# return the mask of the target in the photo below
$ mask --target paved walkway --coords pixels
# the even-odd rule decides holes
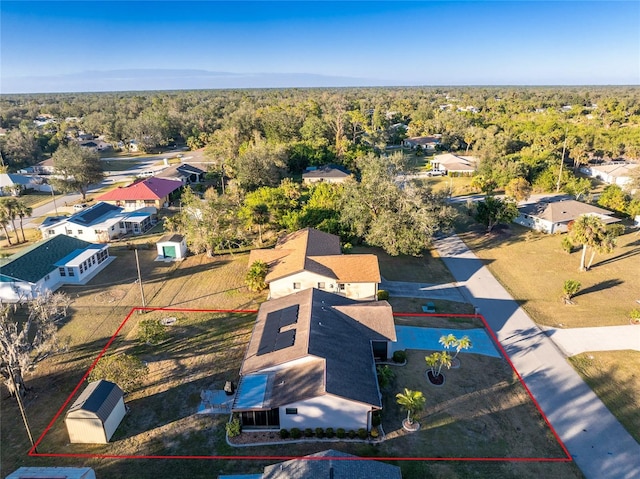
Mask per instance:
[[[541,327],[546,335],[550,338],[567,357],[589,351],[601,351],[634,350],[640,351],[640,325],[628,325],[626,326],[592,327],[588,328],[575,328],[561,329],[557,328]]]
[[[567,362],[564,356],[547,335],[535,324],[474,254],[466,246],[456,235],[435,241],[435,246],[470,302],[480,310],[544,412],[587,479],[634,479],[640,477],[640,445],[635,441]]]

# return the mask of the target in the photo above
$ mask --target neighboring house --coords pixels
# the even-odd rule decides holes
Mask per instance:
[[[34,165],[33,166],[34,172],[38,174],[54,174],[55,170],[52,157],[42,161]]]
[[[138,235],[143,233],[152,227],[155,223],[155,218],[157,211],[155,207],[149,207],[130,212],[126,212],[123,208],[104,202],[100,202],[69,217],[49,217],[45,219],[39,228],[44,238],[63,234],[91,242],[104,243],[108,242],[115,238],[128,234]]]
[[[170,179],[152,177],[141,181],[138,181],[128,186],[114,189],[96,198],[97,201],[103,201],[118,206],[122,206],[127,211],[137,210],[146,207],[154,207],[159,209],[168,206],[173,196],[182,186],[182,182]]]
[[[576,220],[580,215],[591,215],[598,216],[606,224],[615,223],[621,220],[611,216],[613,212],[591,205],[573,200],[564,200],[553,202],[542,202],[526,204],[518,207],[519,215],[513,222],[532,229],[547,233],[552,233],[567,232],[569,223]]]
[[[385,301],[360,302],[316,289],[308,289],[291,295],[262,303],[240,371],[241,376],[232,409],[240,418],[244,429],[317,428],[371,429],[372,412],[382,409],[382,402],[377,380],[375,358],[387,359],[390,350],[388,342],[397,340],[391,306]]]
[[[88,467],[51,467],[30,466],[26,467],[21,467],[9,475],[4,479],[45,479],[49,478],[58,479],[96,479],[96,475],[92,468]]]
[[[295,459],[271,465],[265,467],[263,474],[249,475],[220,475],[217,479],[402,479],[400,467],[373,460],[368,460],[336,450],[326,450],[317,453],[305,456],[299,459]]]
[[[634,163],[622,163],[618,162],[606,164],[587,166],[581,166],[578,171],[609,184],[617,185],[623,187],[632,181],[632,174],[634,170],[640,166],[640,164]]]
[[[51,186],[44,183],[43,179],[37,176],[27,176],[19,174],[14,174],[0,173],[0,196],[18,196],[25,190],[30,189],[38,191],[51,192]]]
[[[304,183],[309,184],[318,182],[335,183],[342,183],[348,179],[351,175],[350,171],[343,167],[338,165],[326,165],[318,168],[312,167],[308,167],[305,171],[302,176]]]
[[[415,149],[419,147],[424,150],[432,151],[435,150],[441,141],[442,135],[434,135],[430,136],[413,137],[404,139],[402,143],[402,147],[408,148]]]
[[[81,147],[95,151],[99,151],[108,150],[112,148],[110,144],[102,140],[98,139],[91,139],[87,141],[80,141],[79,144]]]
[[[470,156],[461,156],[447,153],[445,154],[437,155],[432,158],[430,162],[433,170],[445,171],[448,174],[461,175],[470,176],[474,174],[477,168],[478,161],[476,157]]]
[[[187,255],[187,246],[185,237],[183,235],[172,233],[168,233],[160,238],[156,244],[158,256],[155,260],[183,260]]]
[[[108,443],[126,413],[123,396],[123,391],[114,383],[104,380],[98,380],[90,383],[71,406],[65,417],[65,423],[69,437],[71,443],[104,444]]]
[[[195,183],[201,183],[204,179],[206,172],[198,168],[188,164],[182,164],[180,165],[172,166],[165,169],[156,175],[156,177],[163,178],[169,178],[176,179],[187,185]]]
[[[3,263],[0,272],[0,300],[6,302],[18,302],[33,298],[46,291],[54,291],[65,284],[85,284],[114,259],[109,256],[108,246],[91,243],[64,235],[58,235],[38,243],[8,258],[7,262]]]
[[[251,250],[249,265],[258,260],[264,261],[270,267],[265,280],[269,286],[270,298],[274,299],[308,288],[315,288],[336,293],[352,299],[375,299],[381,279],[377,257],[371,254],[357,254],[341,255],[339,237],[309,227],[290,234],[279,240],[273,249]]]

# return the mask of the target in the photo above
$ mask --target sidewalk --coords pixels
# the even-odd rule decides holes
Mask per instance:
[[[628,325],[626,326],[592,327],[586,328],[573,328],[563,329],[547,327],[541,327],[546,335],[550,338],[567,357],[590,351],[640,350],[640,325]]]
[[[456,235],[436,240],[435,247],[460,286],[463,293],[485,318],[547,417],[587,479],[631,479],[640,477],[640,446],[627,432],[593,392],[567,362],[564,356],[552,341],[528,316],[475,255],[466,246]]]

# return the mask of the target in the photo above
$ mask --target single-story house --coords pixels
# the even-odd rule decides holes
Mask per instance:
[[[172,198],[184,184],[180,181],[164,178],[151,177],[146,179],[135,182],[129,186],[116,188],[96,198],[97,201],[103,201],[118,206],[124,207],[125,211],[132,211],[147,207],[154,207],[158,209],[168,206]]]
[[[302,175],[303,181],[306,184],[321,182],[332,183],[342,183],[348,179],[351,175],[351,172],[342,166],[332,164],[319,167],[308,167]]]
[[[220,475],[217,479],[370,479],[374,478],[381,479],[402,479],[400,467],[373,460],[363,459],[350,454],[335,450],[327,450],[305,456],[299,459],[295,459],[266,466],[262,474],[250,475]]]
[[[338,236],[310,228],[306,228],[282,237],[273,249],[252,250],[250,254],[249,266],[258,260],[264,261],[270,267],[265,280],[269,286],[270,298],[274,299],[308,288],[316,288],[345,296],[352,299],[375,299],[381,279],[377,257],[371,254],[356,254],[342,255]]]
[[[99,380],[90,383],[71,406],[65,417],[65,423],[71,443],[107,444],[127,412],[124,403],[124,392],[115,384],[105,380]]]
[[[78,144],[82,147],[94,151],[99,151],[108,150],[112,148],[111,144],[108,143],[103,140],[99,139],[91,139],[87,140],[81,140]]]
[[[68,217],[47,217],[39,227],[44,239],[61,234],[85,240],[90,242],[105,243],[126,234],[138,235],[143,233],[149,229],[155,224],[157,211],[153,206],[134,211],[127,212],[123,208],[104,202],[99,202]]]
[[[64,235],[57,235],[34,245],[10,257],[1,265],[0,276],[0,299],[4,302],[18,302],[30,299],[48,290],[53,292],[65,284],[86,284],[115,258],[109,256],[107,244],[94,244]]]
[[[542,202],[526,204],[518,207],[519,215],[513,222],[535,230],[547,233],[558,233],[568,231],[568,224],[582,215],[592,215],[597,216],[602,219],[605,224],[612,224],[621,220],[612,216],[612,212],[589,204],[573,200],[564,200],[552,202]]]
[[[37,163],[33,166],[34,172],[38,174],[54,174],[55,170],[52,157]]]
[[[402,141],[402,147],[407,148],[415,149],[419,147],[424,150],[432,151],[436,149],[441,142],[442,135],[436,135],[415,137],[407,138]]]
[[[158,256],[155,260],[183,260],[187,255],[187,248],[186,239],[183,235],[172,233],[168,233],[160,238],[156,244]]]
[[[92,468],[88,467],[67,467],[23,466],[7,476],[5,479],[96,479],[96,475]]]
[[[4,173],[0,173],[0,196],[19,196],[21,192],[28,189],[32,189],[38,191],[42,191],[51,192],[51,186],[44,183],[43,179],[37,176],[27,176],[19,174]]]
[[[240,379],[231,411],[238,413],[244,429],[317,428],[370,429],[373,412],[382,408],[381,396],[377,380],[375,358],[387,359],[390,351],[389,342],[397,340],[391,306],[385,301],[358,302],[335,294],[312,288],[277,299],[264,302],[260,307],[249,344],[240,371]]]
[[[204,179],[206,172],[198,168],[188,164],[181,164],[168,167],[160,172],[155,176],[159,178],[167,178],[176,179],[187,185],[197,183],[201,183]]]
[[[599,165],[581,166],[578,171],[609,184],[613,184],[623,187],[632,181],[632,175],[635,169],[640,167],[640,164],[636,163],[620,162],[615,162]]]
[[[432,158],[430,162],[433,170],[445,171],[448,174],[463,175],[470,176],[474,174],[477,168],[478,160],[476,157],[470,156],[461,156],[447,153],[445,154],[437,155]]]

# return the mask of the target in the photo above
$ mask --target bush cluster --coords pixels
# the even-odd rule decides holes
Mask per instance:
[[[388,300],[389,298],[389,292],[385,290],[379,290],[377,293],[377,299],[380,300]]]
[[[364,428],[357,429],[359,431],[351,430],[347,431],[343,428],[338,428],[336,429],[329,427],[325,429],[319,427],[314,429],[310,428],[306,428],[302,430],[298,428],[284,429],[280,429],[279,434],[281,439],[285,439],[290,438],[295,439],[299,439],[303,437],[308,438],[314,437],[321,438],[325,437],[330,438],[336,437],[340,439],[343,439],[347,437],[353,439],[357,437],[361,439],[365,439],[369,436],[369,432]],[[379,425],[380,423],[380,419],[379,415],[374,415],[373,423]],[[226,428],[229,432],[229,423]]]
[[[238,436],[241,432],[241,425],[240,420],[236,417],[234,417],[230,422],[225,425],[228,437],[234,437]]]
[[[406,352],[402,350],[398,350],[393,353],[393,357],[392,358],[394,362],[399,363],[403,363],[405,362],[407,357]]]

